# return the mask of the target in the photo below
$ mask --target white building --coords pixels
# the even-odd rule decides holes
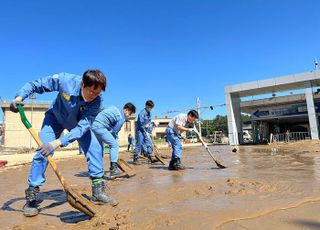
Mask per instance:
[[[171,118],[166,117],[162,118],[158,118],[157,115],[152,121],[156,126],[153,130],[152,135],[153,137],[160,138],[164,138],[165,134],[165,132],[166,128],[171,120]]]
[[[320,70],[296,74],[272,78],[268,79],[238,84],[225,87],[226,106],[227,110],[229,140],[231,145],[243,144],[242,127],[242,123],[240,117],[241,112],[250,113],[252,120],[252,128],[265,138],[272,132],[277,131],[281,132],[281,128],[289,129],[295,127],[295,125],[300,124],[301,129],[305,128],[305,131],[309,133],[312,139],[319,139],[318,117],[320,114],[320,95],[316,92],[315,87],[320,87]],[[242,101],[242,99],[249,96],[266,95],[266,93],[273,96],[269,98],[264,98],[257,100]],[[276,93],[281,92],[287,92],[292,90],[299,90],[303,92],[298,94],[275,97]]]

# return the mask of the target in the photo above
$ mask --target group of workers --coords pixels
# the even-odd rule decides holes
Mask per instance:
[[[10,111],[17,113],[19,105],[24,106],[23,101],[31,95],[35,93],[39,94],[56,91],[58,94],[52,104],[46,112],[39,135],[43,144],[39,146],[33,159],[32,164],[27,182],[29,187],[25,190],[26,203],[23,208],[24,215],[28,217],[35,216],[39,213],[38,202],[40,187],[46,182],[45,173],[48,163],[47,156],[53,156],[54,152],[57,148],[66,146],[74,141],[78,141],[80,147],[84,153],[87,161],[88,169],[88,174],[92,182],[92,202],[108,204],[114,206],[118,204],[117,200],[108,195],[105,191],[104,169],[103,156],[104,144],[109,145],[110,155],[110,175],[115,176],[122,173],[117,166],[119,151],[119,146],[117,140],[119,131],[124,123],[132,114],[136,112],[136,108],[134,104],[130,102],[127,103],[120,109],[115,106],[111,106],[103,109],[102,102],[101,92],[106,90],[107,84],[107,80],[104,74],[100,70],[94,69],[85,71],[82,77],[76,75],[64,73],[52,75],[26,83],[18,92],[10,105]],[[166,129],[167,141],[171,144],[173,151],[168,170],[180,170],[185,168],[181,162],[182,152],[181,133],[185,131],[193,131],[193,128],[189,128],[198,117],[198,113],[193,109],[187,114],[180,114],[173,118]],[[151,112],[154,107],[154,101],[148,100],[145,105],[145,107],[139,114],[137,119],[136,134],[136,142],[134,150],[133,163],[138,164],[138,156],[141,148],[151,162],[155,161],[152,157],[152,152],[151,133],[154,126],[151,121]],[[133,137],[129,137],[130,140],[128,150],[133,147]],[[62,136],[64,128],[70,132]]]

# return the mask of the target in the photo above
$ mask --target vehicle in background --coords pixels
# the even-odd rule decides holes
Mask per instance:
[[[211,135],[209,135],[209,142],[214,143],[221,143],[221,139],[225,136],[224,135],[222,131],[213,131],[215,132]]]
[[[250,132],[248,131],[250,130],[243,130],[243,141],[246,143],[254,141],[253,140]]]
[[[196,135],[189,135],[188,137],[187,135],[186,142],[187,143],[197,143],[198,141],[198,139]]]
[[[228,138],[223,131],[214,131],[214,133],[206,137],[207,141],[208,142],[216,144],[228,144],[229,140]]]

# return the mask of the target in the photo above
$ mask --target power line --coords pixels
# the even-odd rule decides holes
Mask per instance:
[[[201,127],[201,114],[207,109],[213,110],[214,108],[219,107],[225,106],[227,104],[222,104],[206,106],[201,106],[200,103],[200,99],[198,96],[196,99],[196,111],[198,112],[199,116],[198,123],[197,121],[198,127],[198,131],[199,129],[200,136],[202,136]],[[176,110],[172,110],[162,113],[163,114],[176,113],[189,111],[193,109],[195,108],[192,108],[192,109]]]
[[[213,110],[217,107],[222,107],[226,105],[227,104],[218,104],[218,105],[202,106],[201,106],[198,108],[204,110],[208,109]],[[171,110],[161,113],[164,114],[177,113],[190,111],[191,110],[196,108],[190,108],[188,109],[175,110]]]

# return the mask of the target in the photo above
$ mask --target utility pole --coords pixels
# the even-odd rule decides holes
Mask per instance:
[[[318,70],[318,62],[316,58],[314,58],[315,71],[316,70]]]
[[[199,120],[198,125],[199,127],[198,128],[200,135],[201,138],[202,136],[201,126],[201,122],[200,115],[201,117],[200,112],[200,106],[201,108],[200,103],[200,99],[201,98],[197,97],[196,102],[196,106],[199,117],[198,120]]]

